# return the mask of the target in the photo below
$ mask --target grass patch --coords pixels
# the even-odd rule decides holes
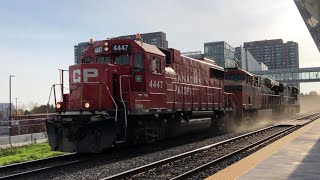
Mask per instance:
[[[41,143],[39,144],[35,144],[19,147],[10,148],[4,149],[0,149],[0,166],[16,163],[34,160],[45,158],[66,154],[67,153],[62,152],[52,151],[48,143]]]

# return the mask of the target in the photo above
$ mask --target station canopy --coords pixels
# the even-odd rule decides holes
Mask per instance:
[[[307,27],[314,41],[318,48],[318,49],[320,53],[320,27],[319,23],[320,17],[320,0],[294,0],[295,3]]]

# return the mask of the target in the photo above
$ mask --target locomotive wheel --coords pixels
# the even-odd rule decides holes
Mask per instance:
[[[234,118],[232,114],[233,113],[229,113],[227,111],[224,115],[223,120],[224,118],[225,127],[225,131],[227,132],[231,132],[235,131],[236,127],[234,122]]]
[[[177,112],[175,115],[175,120],[180,123],[182,122],[186,122],[189,123],[190,119],[190,114],[189,116],[190,112]]]
[[[127,144],[130,145],[134,145],[147,143],[151,143],[159,140],[163,140],[166,136],[167,120],[162,117],[155,117],[147,116],[145,117],[139,117],[141,118],[135,117],[130,117],[130,121],[128,121],[127,134]]]
[[[223,134],[234,131],[236,126],[234,122],[232,113],[218,112],[212,118],[212,127],[213,131],[217,134]]]

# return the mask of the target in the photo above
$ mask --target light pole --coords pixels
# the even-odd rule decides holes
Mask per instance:
[[[11,118],[11,107],[12,109],[11,104],[11,78],[16,76],[12,75],[9,75],[9,121]]]
[[[16,101],[16,116],[18,116],[18,112],[17,99],[19,98],[14,98]]]
[[[6,109],[6,114],[8,118],[9,116],[9,112],[8,108],[4,108]]]

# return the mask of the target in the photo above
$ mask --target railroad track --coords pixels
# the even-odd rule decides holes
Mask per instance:
[[[61,167],[89,160],[92,156],[84,158],[79,154],[74,153],[70,153],[70,154],[63,155],[37,160],[24,162],[10,165],[2,166],[0,168],[0,179],[11,179],[20,178],[27,175],[31,175],[41,171],[50,170],[57,168],[61,168]]]
[[[293,119],[294,120],[315,120],[319,118],[320,118],[320,113],[316,112],[314,113],[300,117]]]
[[[211,167],[223,162],[228,159],[269,142],[277,138],[287,134],[302,126],[299,125],[283,126],[279,125],[276,125],[252,132],[233,138],[197,149],[174,156],[155,162],[142,166],[104,178],[104,180],[109,179],[185,179],[193,176]],[[305,120],[309,118],[310,122],[320,117],[319,113],[316,113],[294,119],[296,120]]]
[[[200,159],[204,156],[209,157],[209,155],[205,152],[216,152],[222,149],[225,149],[232,144],[238,143],[241,141],[247,142],[250,137],[268,132],[273,132],[272,135],[267,136],[238,150],[232,153],[235,154],[243,152],[259,144],[296,128],[299,126],[280,126],[272,126],[236,137],[191,151],[175,156],[140,167],[105,178],[106,179],[123,179],[128,178],[135,179],[148,178],[147,173],[151,174],[151,179],[157,178],[159,174],[155,173],[158,167],[168,167],[163,170],[176,166],[176,162],[182,162],[183,159],[187,159],[191,160],[195,158]],[[56,170],[83,162],[103,157],[103,156],[95,154],[85,156],[77,154],[68,154],[44,159],[26,162],[10,165],[0,167],[0,179],[15,179],[19,178],[24,179],[28,177],[36,176],[39,173],[47,172],[49,170]],[[224,155],[218,154],[219,157],[216,157],[209,162],[203,163],[195,168],[190,168],[182,173],[176,174],[163,179],[185,178],[190,176],[195,173],[200,171],[213,164],[223,161],[223,160],[233,155],[231,153],[227,154],[224,151]],[[319,118],[319,113],[316,113],[295,119],[296,120],[304,120],[308,119],[313,120]],[[160,173],[163,174],[166,172],[161,170]],[[171,166],[163,166],[166,165],[171,163]]]

